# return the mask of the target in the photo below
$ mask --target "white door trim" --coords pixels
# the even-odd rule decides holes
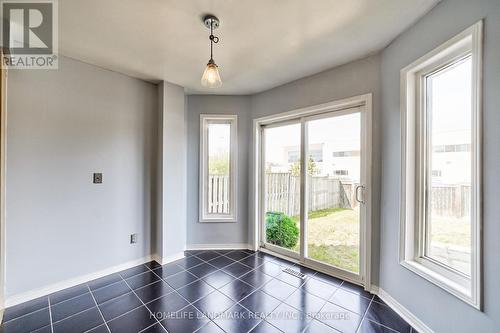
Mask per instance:
[[[263,219],[262,212],[263,203],[260,194],[263,184],[261,173],[263,167],[262,148],[262,126],[274,123],[288,121],[295,119],[359,107],[363,108],[364,117],[362,117],[362,128],[364,128],[361,139],[366,151],[364,155],[366,188],[365,193],[365,200],[368,204],[366,205],[364,223],[362,221],[361,230],[361,253],[360,272],[359,276],[361,280],[357,282],[363,285],[368,291],[371,286],[371,251],[372,229],[371,225],[372,217],[372,180],[371,176],[372,170],[372,93],[361,95],[317,105],[293,110],[259,118],[254,119],[253,124],[253,138],[254,160],[251,186],[253,187],[253,200],[250,219],[253,223],[253,249],[258,250],[261,245],[261,228]],[[334,271],[332,274],[352,280],[350,275]],[[309,265],[315,265],[314,261],[309,259],[301,261]],[[302,197],[302,202],[306,199]],[[302,258],[304,254],[302,251]]]
[[[3,310],[5,307],[5,281],[6,272],[5,268],[6,264],[6,225],[5,216],[6,174],[6,124],[7,116],[6,111],[7,89],[7,69],[3,66],[1,66],[0,73],[0,324],[3,318]],[[4,55],[0,51],[0,55]]]

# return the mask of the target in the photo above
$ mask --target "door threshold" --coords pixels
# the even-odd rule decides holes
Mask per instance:
[[[306,268],[312,269],[323,274],[354,284],[363,287],[366,291],[370,292],[370,288],[367,288],[362,281],[356,280],[345,276],[341,276],[335,273],[330,270],[324,269],[320,267],[294,259],[265,248],[260,246],[259,251],[272,255],[279,258],[290,262]]]

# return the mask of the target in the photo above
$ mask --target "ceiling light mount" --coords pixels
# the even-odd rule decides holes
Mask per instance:
[[[219,28],[220,22],[218,18],[214,15],[210,14],[206,14],[208,15],[203,16],[203,22],[205,26],[209,29],[211,28],[215,30],[215,29]]]

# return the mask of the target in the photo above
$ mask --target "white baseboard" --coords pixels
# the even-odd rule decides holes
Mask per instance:
[[[108,275],[148,262],[152,260],[152,256],[147,256],[142,258],[134,260],[92,273],[63,281],[40,288],[7,297],[5,303],[5,307],[9,307],[43,296],[68,288]]]
[[[224,250],[233,249],[238,250],[247,249],[251,250],[253,247],[246,243],[235,243],[233,244],[193,244],[187,245],[187,250]]]
[[[162,265],[164,265],[177,260],[181,259],[185,257],[184,251],[162,258],[157,254],[152,255],[152,259],[156,261]]]
[[[408,323],[413,327],[420,333],[434,333],[432,329],[431,329],[406,308],[398,302],[384,290],[382,288],[373,286],[371,290],[376,289],[376,294],[399,315]]]

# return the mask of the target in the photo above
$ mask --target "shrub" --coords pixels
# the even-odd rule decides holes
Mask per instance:
[[[299,236],[299,230],[297,226],[295,221],[288,216],[282,213],[276,212],[266,212],[266,234],[267,242],[282,247],[291,249],[297,244]]]

